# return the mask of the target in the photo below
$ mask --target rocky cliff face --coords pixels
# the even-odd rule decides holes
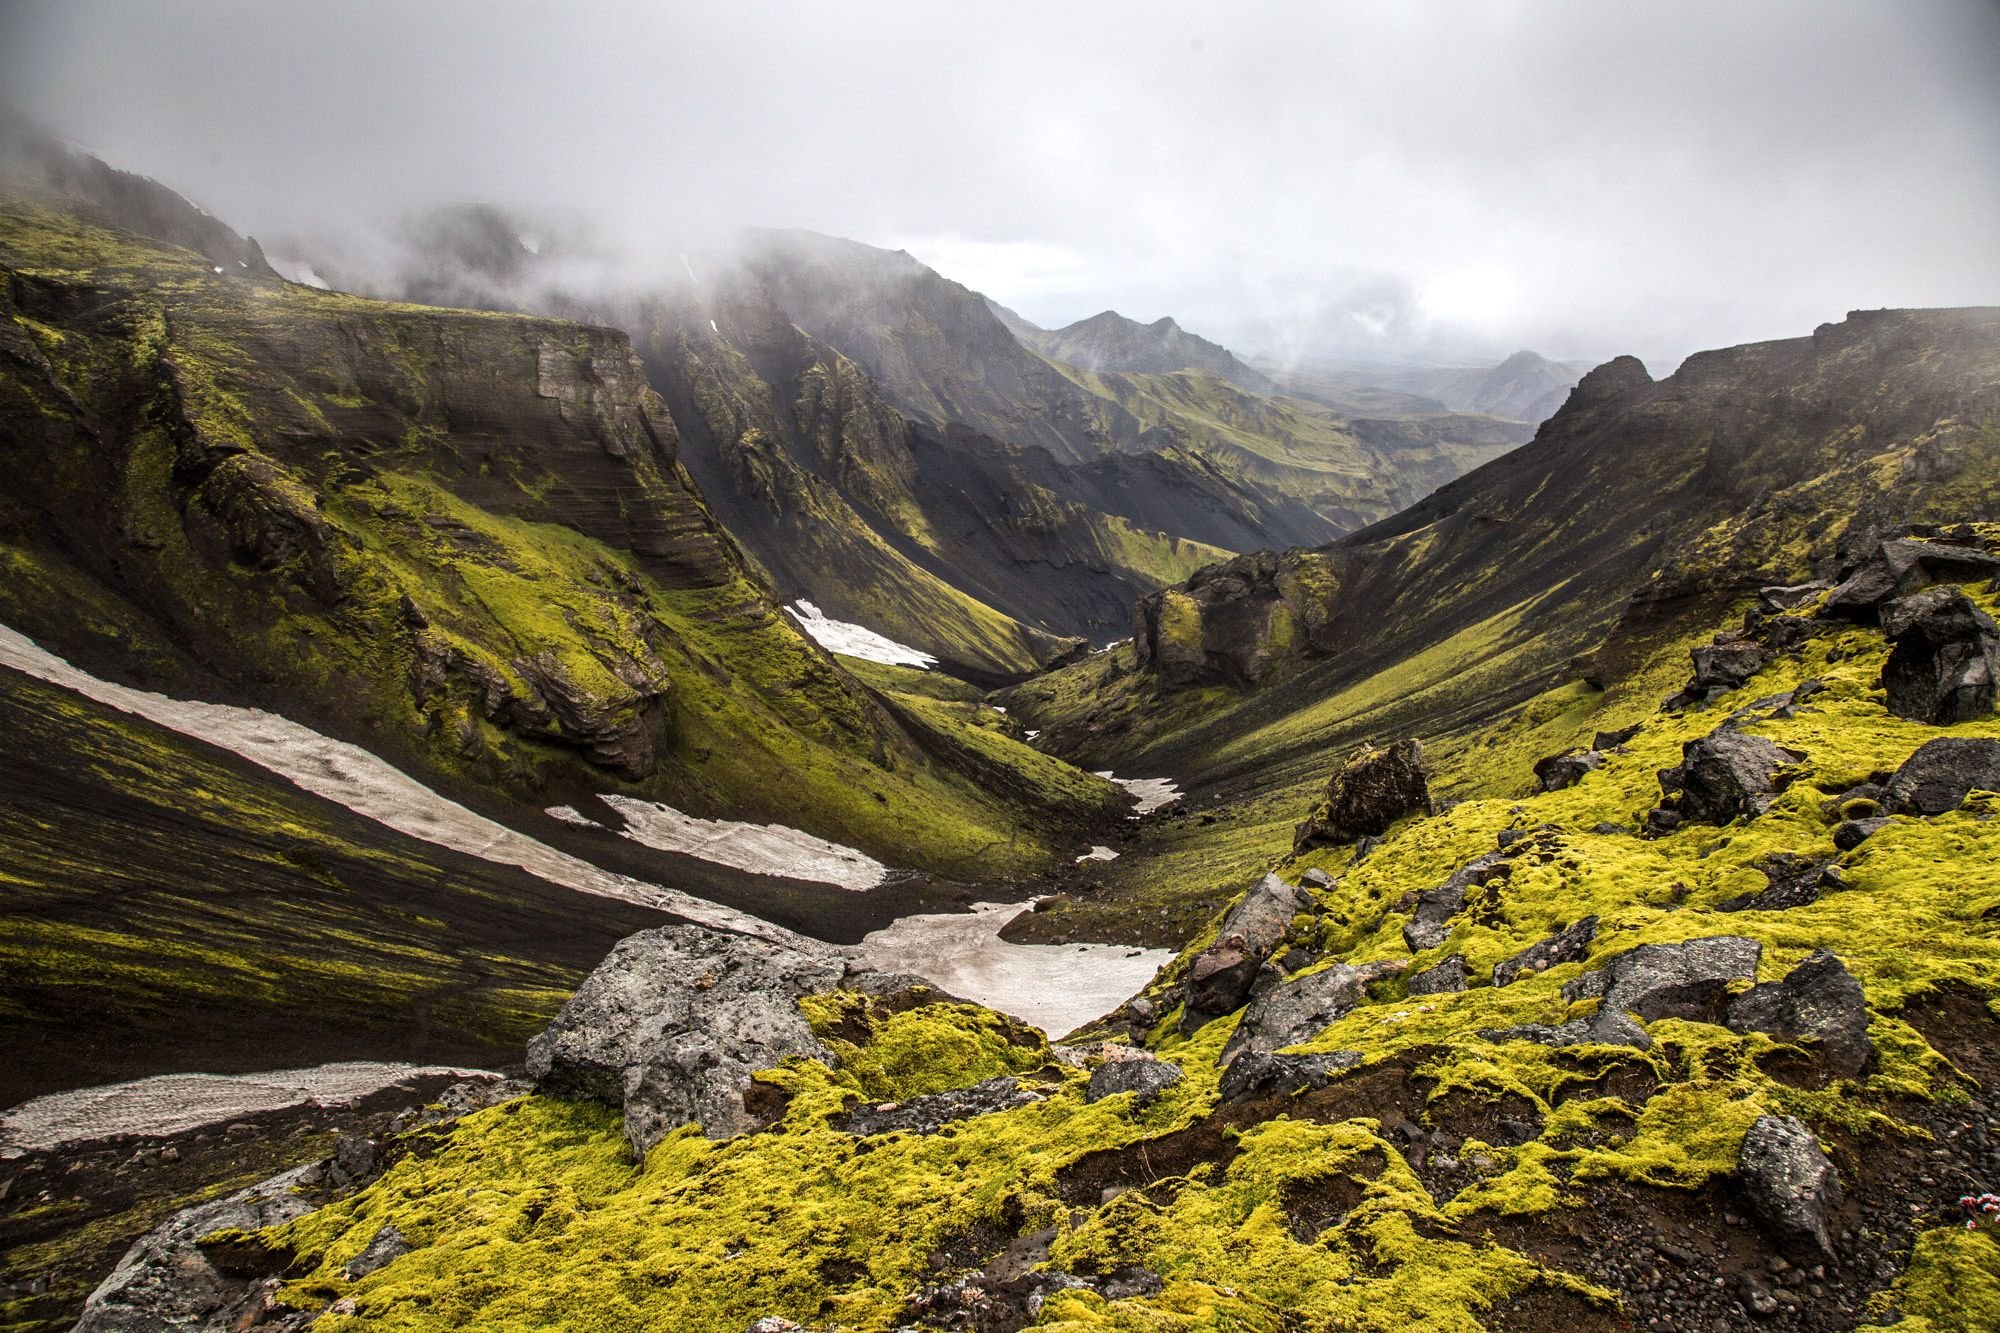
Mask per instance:
[[[1394,666],[1410,695],[1445,689],[1449,707],[1433,693],[1425,726],[1461,726],[1503,698],[1523,699],[1577,669],[1571,661],[1602,646],[1591,679],[1617,673],[1673,625],[1808,567],[1832,573],[1843,544],[1897,524],[1994,512],[2000,441],[2000,310],[1860,312],[1803,338],[1700,354],[1659,383],[1632,357],[1619,358],[1587,374],[1530,444],[1442,487],[1401,514],[1303,557],[1257,557],[1210,570],[1139,604],[1134,651],[1153,674],[1122,682],[1110,695],[1193,684],[1285,681],[1275,695],[1201,723],[1153,754],[1197,765],[1232,729],[1285,716]],[[1089,733],[1093,708],[1136,719],[1131,699],[1082,703],[1084,693],[1051,686],[1042,696],[1080,699],[1030,716],[1063,743],[1090,741],[1096,761],[1122,757],[1104,728]],[[1295,737],[1299,751],[1361,739],[1312,726]],[[1285,587],[1280,573],[1304,569],[1314,578]],[[1433,674],[1407,674],[1429,652]]]
[[[620,788],[688,809],[796,823],[904,863],[926,861],[955,840],[955,863],[1018,819],[1018,790],[996,798],[923,744],[777,612],[692,488],[672,420],[623,334],[555,321],[389,305],[226,272],[188,254],[18,203],[0,212],[0,421],[11,485],[3,519],[12,560],[36,575],[10,581],[0,618],[63,649],[123,670],[118,642],[145,632],[175,645],[170,684],[272,707],[388,754],[429,777],[540,807]],[[81,624],[72,605],[83,590],[113,611]],[[904,798],[942,817],[899,821]],[[821,775],[803,784],[781,779],[799,768]]]

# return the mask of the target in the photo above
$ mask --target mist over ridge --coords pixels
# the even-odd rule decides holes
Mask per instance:
[[[1195,5],[1014,6],[991,16],[903,4],[827,13],[776,5],[583,8],[351,5],[321,11],[215,1],[151,11],[91,3],[17,5],[4,20],[6,87],[18,107],[109,160],[167,181],[272,247],[344,249],[356,267],[433,207],[486,202],[589,239],[579,264],[647,281],[673,275],[680,255],[750,226],[802,227],[909,253],[1050,329],[1111,308],[1144,324],[1165,316],[1240,353],[1283,361],[1493,362],[1524,347],[1570,361],[1637,351],[1659,373],[1691,350],[1786,334],[1859,307],[1962,304],[2000,297],[2000,101],[1984,71],[2000,26],[1991,5],[1679,5],[1215,10]]]

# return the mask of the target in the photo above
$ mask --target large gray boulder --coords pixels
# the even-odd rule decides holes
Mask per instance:
[[[1828,1069],[1847,1078],[1859,1075],[1869,1064],[1875,1051],[1868,1033],[1869,1019],[1862,988],[1835,953],[1821,948],[1804,960],[1780,982],[1758,985],[1729,1002],[1726,1025],[1740,1033],[1759,1031],[1786,1041],[1813,1038]]]
[[[1227,1064],[1246,1052],[1269,1052],[1311,1038],[1363,1001],[1367,985],[1407,970],[1407,960],[1393,960],[1361,965],[1340,964],[1296,978],[1252,1001],[1223,1051],[1223,1061]]]
[[[1134,1106],[1147,1105],[1166,1089],[1180,1083],[1184,1075],[1178,1064],[1155,1058],[1106,1059],[1092,1074],[1086,1088],[1085,1101],[1091,1103],[1124,1093],[1135,1093]]]
[[[1724,726],[1684,746],[1682,764],[1659,773],[1660,786],[1684,819],[1721,825],[1762,814],[1781,789],[1781,770],[1806,758],[1803,754],[1780,747],[1770,740]]]
[[[316,1208],[293,1189],[320,1180],[321,1166],[316,1163],[287,1172],[216,1201],[178,1212],[132,1245],[111,1274],[90,1294],[74,1333],[156,1333],[163,1328],[208,1333],[247,1327],[274,1328],[303,1327],[309,1315],[282,1316],[276,1300],[276,1283],[225,1272],[197,1242],[222,1230],[250,1233],[298,1219]]]
[[[1268,873],[1225,915],[1216,940],[1193,959],[1184,993],[1183,1031],[1190,1032],[1213,1019],[1239,1009],[1249,999],[1259,973],[1298,914],[1316,909],[1311,894]]]
[[[1623,1045],[1649,1050],[1653,1040],[1640,1023],[1668,1017],[1717,1022],[1722,1018],[1731,982],[1755,979],[1762,945],[1744,937],[1718,936],[1660,945],[1641,945],[1570,981],[1563,988],[1563,999],[1572,1003],[1597,996],[1600,1005],[1594,1014],[1558,1025],[1535,1024],[1481,1033],[1495,1040],[1525,1039],[1559,1047],[1587,1044]]]
[[[2000,791],[2000,742],[1990,738],[1948,737],[1932,740],[1919,747],[1897,770],[1889,784],[1882,808],[1889,814],[1936,816],[1957,809],[1972,790]]]
[[[1795,1116],[1760,1116],[1745,1136],[1738,1160],[1739,1181],[1751,1208],[1776,1243],[1798,1262],[1812,1264],[1837,1261],[1829,1229],[1829,1216],[1842,1202],[1839,1179],[1816,1138]]]
[[[1397,820],[1410,813],[1430,813],[1433,808],[1421,743],[1407,738],[1384,750],[1363,743],[1330,779],[1325,796],[1295,831],[1295,852],[1319,845],[1335,845],[1382,834]]]
[[[544,1094],[599,1099],[624,1108],[626,1135],[641,1155],[678,1127],[694,1121],[712,1139],[760,1128],[764,1121],[745,1104],[753,1075],[795,1056],[829,1058],[798,1008],[798,998],[839,988],[846,970],[836,957],[811,954],[761,940],[685,925],[645,931],[620,941],[545,1030],[528,1043],[527,1070]]]
[[[2000,680],[2000,632],[1993,620],[1958,589],[1946,585],[1887,603],[1880,609],[1882,628],[1894,645],[1881,674],[1889,710],[1901,717],[1940,726],[1991,716],[1996,702],[1996,682]]]

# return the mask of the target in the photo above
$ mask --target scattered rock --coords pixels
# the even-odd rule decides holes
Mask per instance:
[[[1888,814],[1939,815],[1958,808],[1972,790],[2000,791],[2000,739],[1947,737],[1935,739],[1919,747],[1897,770],[1889,783],[1883,807]]]
[[[293,1190],[318,1175],[318,1163],[287,1172],[216,1201],[180,1211],[132,1245],[109,1277],[91,1294],[75,1327],[76,1333],[146,1333],[173,1328],[224,1330],[259,1322],[269,1306],[262,1285],[247,1274],[229,1274],[218,1268],[198,1242],[219,1232],[253,1233],[294,1220],[314,1210],[312,1205]]]
[[[1534,770],[1540,792],[1553,792],[1565,789],[1576,784],[1588,773],[1601,767],[1604,757],[1596,751],[1574,750],[1546,757],[1536,762]]]
[[[1860,1075],[1874,1056],[1864,992],[1836,954],[1821,948],[1804,960],[1780,982],[1758,985],[1729,1002],[1726,1025],[1738,1033],[1760,1031],[1786,1041],[1815,1038],[1821,1056],[1831,1071],[1850,1078]]]
[[[1972,547],[1903,538],[1880,543],[1827,597],[1822,608],[1824,614],[1864,624],[1876,622],[1883,603],[1906,596],[1935,583],[1995,577],[2000,574],[2000,556]]]
[[[1223,1101],[1236,1102],[1266,1097],[1288,1096],[1323,1087],[1341,1072],[1359,1065],[1362,1058],[1360,1052],[1348,1051],[1301,1055],[1250,1050],[1242,1053],[1227,1066],[1219,1083],[1219,1091]]]
[[[1380,836],[1398,819],[1410,813],[1431,813],[1433,809],[1421,744],[1414,740],[1400,740],[1385,751],[1364,743],[1331,778],[1324,798],[1295,830],[1295,853],[1313,846],[1347,843],[1364,836]]]
[[[411,1251],[412,1247],[393,1223],[385,1223],[376,1233],[362,1253],[347,1264],[344,1272],[348,1281],[354,1281],[371,1274]]]
[[[1756,910],[1761,911],[1794,909],[1816,902],[1827,892],[1844,890],[1849,886],[1841,870],[1830,861],[1810,861],[1800,857],[1781,855],[1760,867],[1770,883],[1760,892],[1737,895],[1718,904],[1718,911]]]
[[[624,939],[586,980],[546,1030],[528,1044],[527,1067],[541,1091],[560,1096],[591,1097],[624,1107],[626,1134],[641,1156],[675,1128],[693,1121],[714,1139],[758,1128],[764,1123],[744,1102],[753,1074],[793,1056],[828,1057],[796,1005],[801,996],[835,990],[844,978],[840,962],[747,937],[684,925],[644,931]]]
[[[1086,1102],[1093,1103],[1121,1093],[1135,1093],[1134,1107],[1143,1107],[1155,1099],[1161,1092],[1183,1080],[1183,1072],[1176,1063],[1156,1058],[1109,1060],[1093,1072],[1086,1089]]]
[[[1817,1140],[1798,1118],[1761,1116],[1745,1136],[1738,1160],[1739,1179],[1751,1209],[1775,1241],[1796,1261],[1809,1264],[1834,1262],[1836,1257],[1828,1227],[1829,1213],[1841,1204],[1842,1194],[1838,1178]]]
[[[1898,716],[1942,727],[1992,715],[1996,698],[1996,681],[2000,681],[2000,632],[1992,619],[1955,587],[1938,587],[1884,604],[1879,611],[1883,630],[1894,646],[1881,673],[1889,710]]]
[[[1407,960],[1394,960],[1362,965],[1340,964],[1289,981],[1250,1003],[1223,1052],[1223,1062],[1228,1063],[1247,1051],[1269,1052],[1310,1038],[1360,1003],[1368,985],[1407,969]]]
[[[1496,966],[1492,975],[1495,986],[1505,986],[1526,975],[1532,975],[1561,964],[1580,961],[1586,956],[1595,936],[1598,920],[1595,915],[1589,915],[1529,946]]]
[[[1302,877],[1304,885],[1320,888],[1331,888],[1335,883],[1335,878],[1323,869],[1315,867],[1307,870]]]
[[[1284,882],[1274,874],[1266,874],[1224,918],[1215,942],[1198,954],[1191,965],[1186,986],[1182,1029],[1190,1033],[1212,1019],[1235,1011],[1248,1001],[1263,969],[1298,913],[1316,910],[1316,902],[1302,889]]]
[[[1830,581],[1820,580],[1798,584],[1766,587],[1759,590],[1759,605],[1765,612],[1773,614],[1796,610],[1815,600],[1820,594],[1831,590],[1833,585]]]
[[[1413,952],[1420,952],[1443,943],[1450,933],[1450,919],[1464,908],[1467,890],[1512,873],[1512,864],[1507,851],[1497,851],[1476,857],[1458,870],[1443,885],[1418,893],[1411,920],[1403,929],[1404,944]]]
[[[904,1102],[862,1106],[846,1113],[834,1126],[847,1134],[863,1137],[894,1132],[908,1132],[924,1135],[937,1134],[945,1125],[978,1116],[1014,1109],[1043,1099],[1044,1093],[1005,1074],[964,1088],[914,1097]]]
[[[1845,820],[1832,830],[1832,839],[1836,848],[1843,852],[1852,851],[1868,838],[1879,832],[1891,823],[1891,819],[1884,817]]]
[[[1764,738],[1723,727],[1684,746],[1682,764],[1660,772],[1660,783],[1675,813],[1685,819],[1721,825],[1762,814],[1782,788],[1781,770],[1806,758],[1803,754],[1781,747]]]
[[[1408,995],[1420,995],[1463,992],[1467,988],[1468,970],[1466,961],[1462,954],[1453,953],[1429,969],[1413,974],[1408,979]]]
[[[1632,1018],[1647,1021],[1668,1017],[1714,1022],[1721,1017],[1731,981],[1756,980],[1762,945],[1740,936],[1712,936],[1668,944],[1644,944],[1607,960],[1603,966],[1576,978],[1563,987],[1564,998],[1572,1003],[1593,996],[1601,997],[1598,1012],[1586,1021],[1590,1041],[1649,1048],[1652,1040]]]
[[[1595,733],[1590,747],[1591,751],[1604,752],[1614,750],[1624,745],[1638,735],[1641,729],[1641,724],[1634,724],[1627,727],[1607,732],[1602,731]]]

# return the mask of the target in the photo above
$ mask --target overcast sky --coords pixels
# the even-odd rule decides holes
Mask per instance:
[[[902,249],[1050,326],[1112,307],[1146,321],[1164,314],[1245,350],[1371,356],[1502,354],[1520,345],[1591,360],[1629,349],[1656,363],[1697,348],[1802,333],[1855,307],[2000,302],[2000,4],[1954,0],[1495,4],[851,3],[569,4],[0,0],[0,86],[22,109],[113,162],[163,178],[237,227],[263,236],[362,226],[432,202],[469,199],[598,215],[640,250],[697,222],[801,226]]]

